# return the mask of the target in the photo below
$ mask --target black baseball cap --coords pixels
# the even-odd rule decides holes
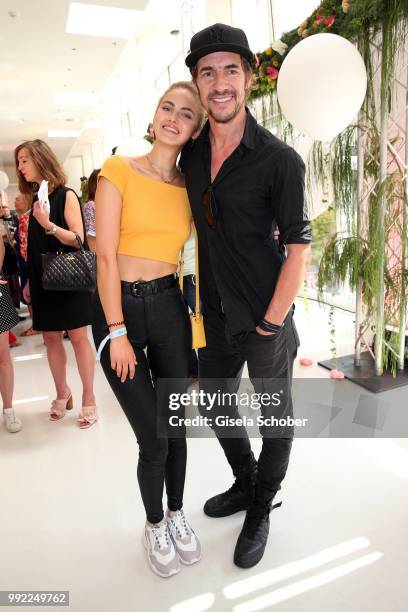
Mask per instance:
[[[198,60],[202,57],[208,54],[221,51],[225,51],[239,54],[253,64],[254,56],[249,47],[249,44],[245,33],[242,29],[233,27],[222,23],[217,23],[198,32],[191,38],[190,47],[190,51],[186,58],[185,63],[190,69],[195,66]]]

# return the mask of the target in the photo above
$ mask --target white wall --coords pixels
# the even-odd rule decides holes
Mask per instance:
[[[184,63],[184,58],[193,32],[205,27],[205,0],[193,0],[187,3],[181,0],[169,0],[165,4],[156,0],[151,0],[149,7],[154,24],[148,23],[141,27],[135,38],[129,41],[124,50],[114,71],[100,93],[98,104],[94,111],[92,121],[100,126],[87,130],[83,130],[80,137],[73,146],[65,165],[70,175],[70,184],[76,180],[74,174],[79,168],[78,162],[70,163],[71,158],[81,157],[85,175],[89,175],[93,168],[100,167],[104,159],[110,155],[113,147],[118,146],[118,152],[127,155],[139,155],[149,150],[150,146],[143,138],[148,124],[152,119],[158,99],[170,82],[183,79],[190,80],[190,74]],[[172,29],[179,29],[179,35],[169,34]],[[229,6],[229,0],[223,0],[217,4],[224,3]]]
[[[84,175],[84,171],[83,158],[80,154],[75,156],[71,156],[64,161],[63,166],[68,178],[68,182],[67,184],[79,193],[80,187],[80,177]]]
[[[168,0],[164,3],[158,0],[150,0],[148,13],[155,24],[145,23],[133,39],[128,42],[113,72],[99,96],[99,101],[91,120],[100,126],[84,131],[74,145],[66,162],[70,177],[70,184],[77,184],[79,179],[73,174],[79,170],[79,162],[70,163],[70,157],[81,157],[84,174],[89,175],[93,168],[100,166],[105,158],[109,156],[114,146],[119,146],[118,152],[127,155],[140,155],[149,150],[150,146],[143,138],[148,124],[152,118],[158,99],[170,82],[182,79],[190,79],[190,74],[184,63],[192,34],[215,22],[223,22],[245,29],[252,48],[256,53],[271,42],[270,0]],[[170,34],[171,29],[177,29],[181,32],[175,36]]]

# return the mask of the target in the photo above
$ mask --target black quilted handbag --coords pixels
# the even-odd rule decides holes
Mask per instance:
[[[75,233],[80,248],[76,251],[61,253],[49,253],[43,254],[42,259],[43,266],[42,281],[43,289],[47,291],[78,291],[93,292],[96,287],[96,256],[94,252],[85,250],[79,235]]]

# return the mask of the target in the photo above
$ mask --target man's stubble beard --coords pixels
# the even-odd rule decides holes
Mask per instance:
[[[208,108],[207,112],[210,117],[217,123],[224,124],[231,122],[239,113],[241,109],[244,104],[244,100],[242,100],[240,104],[235,97],[235,107],[233,111],[228,115],[224,116],[220,116],[216,114],[212,111],[210,107]]]

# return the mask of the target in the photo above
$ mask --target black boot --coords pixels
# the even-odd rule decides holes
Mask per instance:
[[[262,559],[267,542],[269,531],[269,516],[271,509],[281,506],[281,502],[272,505],[272,500],[266,504],[260,505],[254,502],[247,512],[243,527],[237,541],[234,553],[234,562],[238,567],[245,568],[249,568],[254,566]]]
[[[233,485],[226,491],[207,500],[204,506],[204,513],[208,516],[216,518],[229,516],[237,512],[248,509],[253,502],[254,498],[257,465],[255,460],[252,461],[250,469],[245,472],[238,475]]]

